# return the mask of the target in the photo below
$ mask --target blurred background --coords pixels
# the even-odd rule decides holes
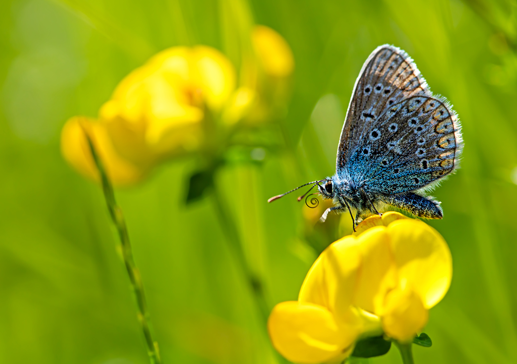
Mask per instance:
[[[370,51],[387,42],[402,48],[412,56],[434,92],[448,97],[461,118],[465,143],[461,169],[433,193],[442,203],[446,218],[429,222],[446,238],[454,258],[454,279],[447,297],[432,311],[426,331],[434,341],[433,348],[414,347],[416,363],[517,363],[517,263],[517,212],[517,124],[515,114],[517,95],[517,38],[516,3],[512,1],[408,1],[208,0],[48,0],[2,0],[0,7],[0,363],[147,363],[148,359],[126,273],[117,252],[118,243],[99,186],[81,177],[66,163],[60,152],[60,132],[66,120],[75,115],[95,116],[121,80],[157,52],[171,46],[204,44],[219,49],[239,68],[238,48],[247,46],[238,33],[258,23],[276,30],[289,44],[296,64],[290,83],[291,97],[285,99],[282,111],[260,134],[265,141],[250,151],[252,158],[230,158],[215,177],[252,271],[261,280],[269,309],[278,302],[296,299],[302,280],[319,252],[328,244],[351,231],[351,220],[346,216],[332,216],[325,226],[315,224],[321,209],[310,209],[291,196],[270,205],[265,200],[308,181],[333,175],[337,143],[355,80]],[[277,363],[251,290],[231,248],[213,198],[207,194],[186,205],[189,177],[200,168],[197,158],[181,158],[159,166],[144,182],[115,191],[125,214],[135,254],[146,288],[152,320],[164,363]],[[362,362],[401,363],[397,350],[392,350],[385,356]]]

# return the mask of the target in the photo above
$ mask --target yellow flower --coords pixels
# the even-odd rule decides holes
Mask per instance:
[[[383,332],[389,337],[400,342],[409,342],[426,325],[428,318],[428,310],[440,301],[448,290],[452,275],[452,260],[447,244],[435,230],[419,220],[409,219],[395,212],[387,212],[382,217],[375,216],[367,219],[358,226],[358,234],[345,237],[330,245],[319,257],[309,271],[301,287],[298,301],[280,303],[272,311],[268,324],[271,339],[276,349],[289,360],[299,363],[332,363],[342,361],[352,352],[355,342],[361,338],[378,335]]]
[[[198,150],[203,141],[203,132],[208,133],[207,137],[213,137],[213,126],[207,127],[207,122],[213,122],[211,118],[219,113],[230,98],[235,88],[235,72],[231,63],[218,51],[210,47],[198,46],[193,48],[177,47],[168,49],[157,54],[145,64],[132,72],[120,82],[110,100],[102,106],[98,121],[80,117],[70,119],[63,128],[61,142],[62,153],[67,161],[84,175],[92,179],[98,179],[98,174],[84,139],[83,129],[89,132],[113,184],[117,186],[135,183],[148,173],[150,169],[163,159],[178,156]]]

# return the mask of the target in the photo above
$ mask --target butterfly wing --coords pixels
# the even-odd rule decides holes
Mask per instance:
[[[444,177],[450,173],[457,167],[459,155],[462,147],[460,129],[457,116],[445,99],[432,96],[423,95],[409,97],[390,107],[381,114],[376,120],[376,124],[359,144],[348,160],[346,171],[358,185],[362,185],[370,193],[386,195],[393,195],[421,189]]]
[[[396,47],[388,45],[383,45],[374,50],[364,64],[353,90],[341,136],[337,154],[337,163],[336,170],[338,174],[344,170],[351,155],[357,147],[357,142],[363,139],[368,131],[374,129],[382,112],[389,107],[398,103],[404,99],[416,95],[431,95],[426,82],[420,75],[420,73],[412,59],[403,51]]]
[[[341,136],[337,159],[337,174],[370,192],[387,195],[398,194],[423,188],[449,174],[457,167],[458,159],[462,147],[460,130],[457,115],[444,98],[433,96],[429,88],[412,59],[403,51],[393,46],[385,45],[376,49],[366,61],[356,83]]]

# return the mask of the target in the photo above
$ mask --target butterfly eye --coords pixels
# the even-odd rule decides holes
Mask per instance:
[[[325,189],[328,194],[332,194],[333,188],[332,181],[331,183],[330,181],[325,184]]]

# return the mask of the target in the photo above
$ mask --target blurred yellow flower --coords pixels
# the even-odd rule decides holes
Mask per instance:
[[[95,140],[95,145],[114,185],[127,185],[138,181],[158,162],[167,157],[178,156],[196,150],[203,141],[203,128],[208,119],[219,112],[230,98],[235,88],[235,71],[230,62],[218,51],[209,47],[200,46],[192,48],[180,47],[171,48],[157,54],[145,64],[132,72],[119,83],[111,99],[102,106],[98,122],[86,118],[76,117],[68,121],[62,131],[61,148],[66,160],[84,175],[93,179],[98,179],[97,173],[83,135],[83,129],[88,131]]]
[[[389,337],[400,342],[410,342],[418,332],[424,328],[428,319],[428,310],[439,302],[447,292],[452,276],[452,259],[447,245],[438,232],[419,220],[409,219],[398,213],[388,212],[381,216],[370,217],[358,226],[358,234],[344,237],[329,246],[319,257],[309,271],[301,287],[298,301],[280,303],[273,309],[268,322],[270,337],[276,349],[289,360],[300,363],[329,363],[340,362],[350,355],[357,339],[378,335],[383,332]]]
[[[282,80],[291,74],[294,64],[291,52],[285,40],[270,28],[258,26],[253,30],[252,41],[257,57],[249,68],[254,70],[251,83],[249,73],[242,72],[241,85],[236,88],[236,71],[227,57],[214,48],[203,46],[169,48],[155,55],[146,63],[133,71],[120,82],[110,99],[100,109],[97,122],[82,117],[72,118],[65,126],[62,133],[62,151],[67,161],[84,175],[96,179],[97,174],[80,132],[86,128],[93,138],[114,185],[126,185],[139,181],[154,166],[163,160],[201,152],[210,158],[215,158],[224,150],[231,127],[245,119],[262,120],[271,116],[272,105],[279,100],[266,85],[272,84],[268,79]]]

